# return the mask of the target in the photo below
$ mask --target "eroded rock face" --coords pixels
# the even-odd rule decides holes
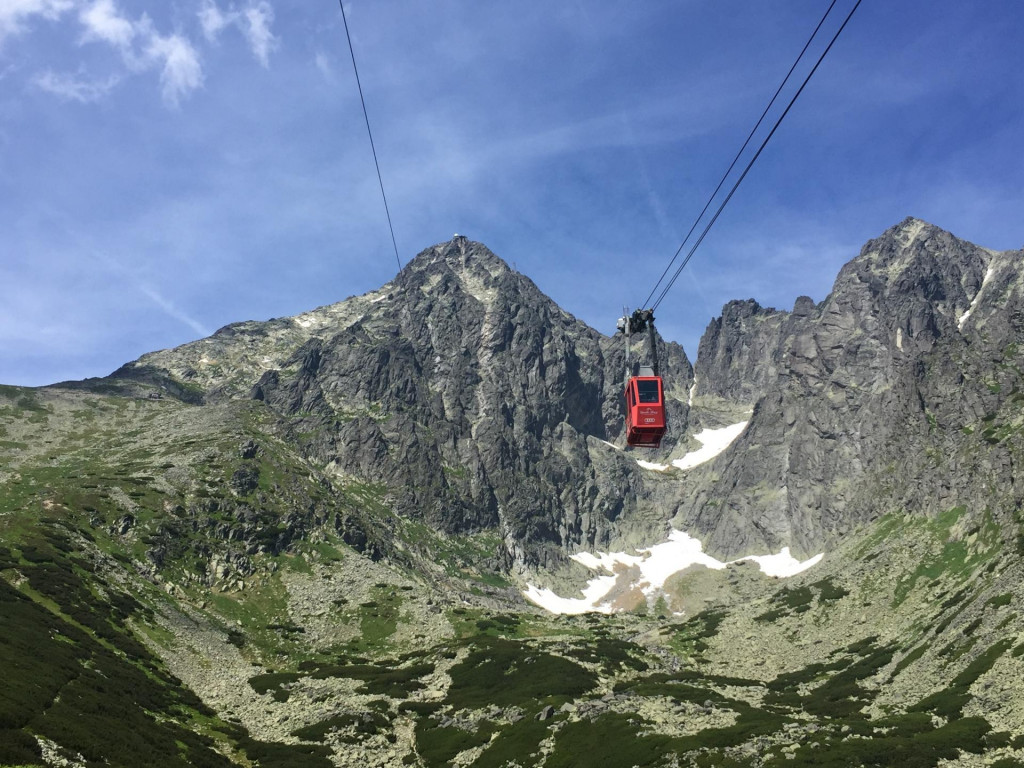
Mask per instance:
[[[757,403],[749,426],[732,450],[714,466],[714,477],[704,471],[694,494],[683,503],[682,516],[708,535],[710,549],[735,556],[760,542],[774,548],[787,543],[804,556],[828,546],[854,527],[886,512],[910,510],[932,513],[958,505],[987,506],[977,475],[987,471],[999,487],[1010,488],[1015,482],[1007,467],[998,469],[966,433],[1003,406],[1020,377],[1012,362],[1021,330],[1021,252],[995,253],[965,242],[920,220],[908,219],[864,246],[859,256],[843,268],[830,295],[818,307],[803,299],[789,315],[759,308],[754,302],[733,302],[702,338],[697,385],[729,399]]]
[[[530,282],[481,245],[461,238],[426,249],[382,289],[291,318],[234,324],[199,342],[145,356],[116,375],[170,385],[167,392],[213,403],[227,399],[260,400],[282,419],[282,435],[316,465],[333,471],[344,483],[374,483],[397,513],[450,533],[496,530],[503,540],[503,564],[553,565],[573,551],[656,541],[667,533],[667,520],[703,538],[707,550],[722,560],[789,547],[802,558],[829,548],[855,527],[891,510],[931,513],[959,505],[982,509],[992,505],[995,488],[1007,509],[1024,496],[1013,471],[1013,458],[993,430],[1000,423],[1013,423],[1022,367],[1017,345],[1024,322],[1020,252],[994,253],[918,220],[909,218],[869,243],[840,273],[830,295],[819,304],[801,296],[790,313],[764,308],[752,300],[729,302],[701,339],[693,413],[687,405],[694,376],[681,347],[658,340],[667,390],[670,431],[661,454],[619,452],[599,442],[621,440],[624,351],[621,339],[603,336],[558,308]],[[680,474],[642,471],[634,459],[666,457],[691,427],[715,426],[752,407],[746,431],[719,458]],[[361,538],[357,520],[345,528],[348,538]]]
[[[695,373],[697,380],[696,394],[711,394],[740,403],[755,403],[778,374],[775,358],[782,323],[787,319],[787,313],[762,307],[753,299],[730,301],[723,308],[721,316],[712,320],[705,331],[700,342]]]
[[[142,358],[137,366],[161,367],[180,380],[197,382],[209,399],[246,396],[262,401],[288,420],[290,437],[301,442],[304,454],[343,477],[386,485],[394,510],[452,534],[495,528],[505,539],[507,560],[541,564],[579,546],[601,546],[608,541],[618,520],[635,509],[644,481],[634,462],[620,457],[592,457],[587,438],[615,441],[624,427],[621,391],[625,362],[622,341],[605,337],[555,306],[529,279],[514,271],[481,244],[459,237],[420,253],[382,290],[285,321],[235,324],[196,344]],[[686,392],[693,374],[682,347],[659,340],[662,368],[678,396],[670,405],[671,442],[686,431]]]

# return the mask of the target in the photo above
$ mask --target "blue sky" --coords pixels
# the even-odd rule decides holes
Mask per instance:
[[[158,4],[129,0],[0,0],[0,383],[31,385],[103,375],[146,352],[185,343],[233,321],[286,316],[370,290],[393,278],[397,268],[373,166],[338,5],[294,0],[181,0]],[[609,334],[623,306],[642,303],[825,8],[828,0],[677,0],[609,1],[349,0],[346,7],[403,263],[456,231],[483,242],[575,315]],[[799,294],[824,299],[839,269],[865,241],[911,214],[989,248],[1024,246],[1024,4],[1017,0],[865,2],[657,313],[662,334],[683,343],[692,360],[702,330],[727,299],[748,297],[787,310]],[[829,35],[854,2],[838,0]]]

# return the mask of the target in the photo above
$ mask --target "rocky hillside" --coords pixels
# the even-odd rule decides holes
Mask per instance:
[[[997,253],[968,243],[917,219],[908,219],[866,244],[858,257],[843,268],[829,296],[817,306],[801,297],[791,313],[763,309],[751,301],[730,303],[702,338],[697,371],[698,392],[754,407],[749,426],[727,454],[706,471],[694,470],[689,477],[701,479],[678,513],[685,524],[708,533],[711,548],[729,555],[744,554],[759,541],[771,548],[785,543],[804,555],[828,549],[853,530],[888,512],[912,511],[929,516],[958,505],[977,510],[990,508],[1009,532],[1022,491],[1013,469],[1019,446],[1009,438],[1020,423],[1022,300],[1022,252]]]
[[[284,420],[286,440],[298,446],[307,459],[335,476],[386,485],[389,506],[403,516],[420,520],[447,533],[501,532],[504,563],[554,564],[565,550],[606,545],[617,536],[616,524],[643,505],[642,479],[633,462],[610,453],[594,441],[617,441],[624,423],[620,392],[625,368],[623,342],[606,337],[561,310],[532,283],[480,244],[460,237],[422,252],[382,289],[292,318],[230,325],[209,338],[171,350],[149,354],[114,373],[115,378],[148,381],[208,404],[243,399],[261,401]],[[688,429],[686,395],[693,373],[680,346],[659,341],[661,365],[671,386],[669,446]]]
[[[622,450],[622,345],[570,317],[486,248],[461,238],[425,250],[383,289],[292,318],[235,324],[193,344],[144,356],[106,378],[36,389],[0,388],[0,766],[493,766],[757,766],[1019,766],[1024,764],[1024,488],[1015,469],[1024,448],[1021,252],[989,252],[912,218],[865,245],[820,304],[801,298],[790,313],[732,301],[703,336],[695,379],[681,347],[661,341],[673,432],[660,453]],[[664,540],[670,524],[697,537],[721,559],[793,548],[801,556],[825,552],[817,566],[781,581],[744,562],[665,573],[661,591],[647,592],[627,558],[602,578],[621,582],[614,615],[554,616],[521,597],[529,582],[572,595],[590,574],[567,556]],[[735,441],[704,464],[689,460],[712,431],[746,422]]]
[[[201,403],[260,400],[282,419],[282,436],[315,465],[335,476],[384,485],[390,509],[449,533],[498,532],[502,567],[555,567],[568,553],[665,536],[667,520],[704,535],[709,551],[726,558],[790,548],[803,557],[831,548],[851,531],[889,510],[914,509],[931,515],[954,506],[983,504],[985,484],[1012,487],[1013,473],[974,458],[1000,449],[971,436],[1010,403],[1016,387],[1020,252],[989,252],[915,219],[907,219],[866,246],[841,272],[830,295],[818,305],[802,296],[790,313],[760,307],[754,300],[729,302],[701,339],[695,379],[681,347],[660,342],[670,403],[670,438],[652,460],[676,459],[697,446],[691,436],[701,429],[750,420],[741,438],[716,462],[686,471],[685,484],[641,471],[633,460],[602,443],[620,441],[623,353],[620,340],[607,337],[573,319],[485,247],[462,238],[425,250],[382,289],[292,318],[234,324],[199,342],[145,356],[114,373],[115,378],[160,384],[167,392]]]
[[[717,396],[737,403],[753,405],[765,392],[778,373],[775,360],[782,325],[788,315],[775,309],[762,307],[753,299],[732,301],[723,306],[722,315],[712,320],[702,336],[699,346],[695,376],[700,381],[694,389],[694,394]],[[803,316],[813,310],[813,301],[806,297],[800,297],[793,314]]]

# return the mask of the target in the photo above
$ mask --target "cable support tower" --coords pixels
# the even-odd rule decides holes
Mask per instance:
[[[378,160],[367,110],[359,76],[355,56],[344,7],[344,0],[339,0],[347,40],[358,90],[368,134],[387,219],[399,271],[401,271],[402,267],[393,226]]]
[[[646,307],[690,238],[713,201],[717,196],[745,150],[773,106],[795,70],[837,2],[833,0],[806,42],[759,118],[753,127],[702,209],[694,221],[679,247],[668,264],[652,290],[641,306]]]

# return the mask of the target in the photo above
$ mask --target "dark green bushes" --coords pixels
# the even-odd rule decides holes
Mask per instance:
[[[637,671],[647,671],[648,665],[639,657],[643,652],[642,648],[634,643],[607,637],[600,637],[593,641],[568,651],[569,655],[580,661],[600,665],[601,671],[605,674],[612,674],[620,670],[631,669]]]
[[[766,763],[766,768],[802,768],[812,766],[823,768],[845,768],[849,766],[891,766],[895,768],[933,768],[942,760],[956,760],[962,751],[977,753],[984,751],[983,738],[990,728],[983,718],[968,718],[954,721],[937,729],[919,718],[907,717],[904,723],[903,718],[894,718],[875,724],[890,729],[888,733],[864,738],[836,738],[826,736],[815,738],[800,746],[790,758],[776,758]]]
[[[473,764],[473,768],[503,768],[513,762],[524,765],[528,764],[531,755],[537,752],[539,744],[548,734],[548,723],[539,721],[533,718],[525,718],[505,728],[500,733]]]
[[[986,601],[986,605],[995,608],[1003,607],[1010,604],[1013,597],[1012,593],[1005,593],[990,598]]]
[[[228,768],[232,764],[215,750],[211,740],[186,728],[180,720],[185,712],[211,714],[198,699],[163,670],[157,661],[122,628],[123,646],[140,649],[134,658],[126,658],[98,641],[96,637],[14,590],[5,580],[0,579],[0,626],[17,629],[0,633],[0,666],[4,671],[4,685],[0,687],[0,729],[4,729],[1,763],[12,764],[39,763],[25,751],[33,752],[34,735],[44,736],[85,757],[91,762],[128,768],[144,765],[156,768],[184,768],[190,764],[210,768]],[[103,617],[104,605],[88,623],[113,628]],[[52,597],[63,609],[62,598],[79,601],[80,594],[62,595],[51,590]],[[62,556],[54,554],[52,563],[60,564],[59,573],[65,570]],[[75,581],[68,579],[62,582],[75,589]],[[78,613],[89,619],[80,603]]]
[[[466,660],[454,666],[450,671],[452,682],[448,694],[448,700],[456,709],[467,708],[473,709],[491,705],[528,707],[532,704],[538,708],[545,703],[561,703],[586,692],[597,684],[597,676],[574,662],[539,650],[527,644],[498,638],[481,638]]]
[[[435,719],[425,718],[417,722],[415,729],[417,751],[424,759],[428,766],[447,766],[456,755],[465,750],[487,743],[494,732],[493,726],[485,721],[475,730],[466,730],[455,727],[440,727]]]
[[[432,663],[415,664],[405,667],[391,667],[386,665],[360,664],[319,664],[315,662],[304,662],[300,666],[301,672],[268,673],[251,677],[248,684],[259,694],[272,693],[276,698],[288,692],[283,687],[305,678],[324,679],[341,677],[361,680],[365,684],[356,689],[361,693],[390,696],[394,698],[406,698],[413,692],[424,688],[417,679],[431,673],[435,669]]]
[[[35,738],[25,730],[0,728],[0,765],[42,765],[41,750]]]
[[[614,712],[592,720],[583,720],[567,723],[559,732],[555,742],[555,749],[545,763],[546,768],[577,768],[584,763],[589,768],[632,768],[636,766],[652,766],[661,763],[667,754],[671,740],[668,736],[641,736],[642,718]]]
[[[985,652],[976,658],[951,682],[950,686],[927,697],[910,708],[909,712],[925,712],[930,711],[948,719],[955,719],[961,716],[963,706],[970,700],[969,688],[979,677],[990,669],[999,657],[1012,646],[1013,640],[1003,639],[992,646]]]
[[[368,711],[359,714],[349,713],[338,714],[320,722],[294,730],[291,735],[302,740],[324,742],[329,732],[335,731],[344,732],[340,740],[346,743],[357,743],[368,737],[387,729],[389,721],[384,715],[376,712]]]

